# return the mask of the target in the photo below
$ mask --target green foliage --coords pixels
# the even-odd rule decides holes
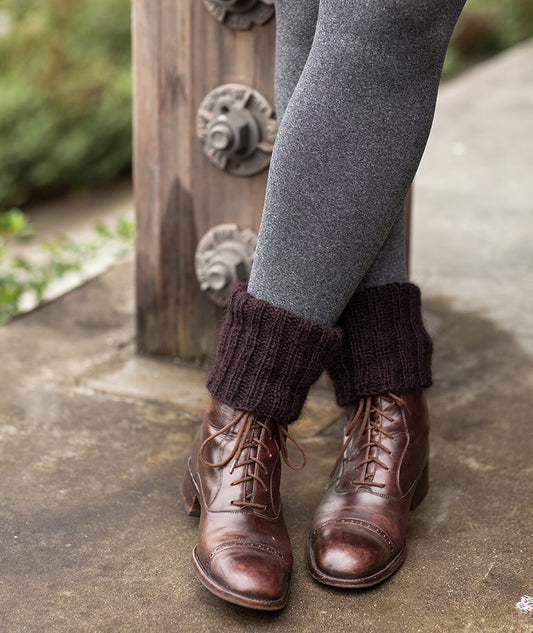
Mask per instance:
[[[18,209],[11,209],[0,214],[0,245],[2,244],[2,240],[10,239],[16,236],[19,237],[26,236],[31,232],[30,227],[23,213]]]
[[[16,209],[0,213],[0,324],[5,323],[20,312],[22,298],[29,298],[33,304],[38,304],[42,301],[44,293],[53,281],[60,279],[70,272],[81,270],[84,263],[97,255],[103,247],[110,243],[116,245],[113,255],[115,259],[119,259],[131,251],[134,232],[134,221],[122,218],[117,221],[116,225],[111,227],[101,224],[95,225],[95,238],[89,242],[79,244],[61,235],[41,244],[42,256],[38,262],[33,262],[26,258],[9,255],[8,243],[13,240],[26,239],[34,234],[33,227],[27,221],[23,213]]]
[[[500,52],[516,44],[533,36],[533,2],[529,0],[468,0],[466,4],[453,36],[444,67],[444,74],[449,75],[455,73],[468,65]]]
[[[128,169],[131,163],[131,64],[130,41],[130,0],[0,0],[0,17],[9,25],[0,39],[0,207],[23,204],[31,197],[108,181]]]

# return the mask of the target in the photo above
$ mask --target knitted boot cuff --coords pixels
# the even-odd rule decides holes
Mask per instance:
[[[220,332],[214,361],[207,379],[207,387],[212,396],[236,409],[250,412],[263,419],[287,424],[297,419],[310,387],[323,372],[330,357],[337,352],[341,337],[340,330],[314,323],[287,310],[255,298],[246,291],[246,284],[240,282],[234,288],[228,300],[226,317]]]
[[[346,406],[353,403],[363,396],[378,395],[390,392],[397,393],[429,387],[432,383],[431,368],[432,342],[422,322],[420,289],[415,285],[410,283],[393,283],[356,292],[341,316],[338,323],[344,333],[341,352],[328,367],[328,372],[334,383],[337,401],[340,406]]]

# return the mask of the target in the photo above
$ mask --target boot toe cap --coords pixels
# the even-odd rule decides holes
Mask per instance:
[[[252,607],[255,603],[262,603],[274,605],[285,603],[288,594],[290,582],[290,564],[275,554],[251,547],[228,547],[210,557],[209,565],[202,565],[204,573],[211,584],[219,588],[219,595],[237,603]]]
[[[387,567],[394,555],[384,538],[370,530],[365,528],[358,524],[343,523],[341,524],[329,524],[316,530],[310,540],[309,553],[309,563],[311,570],[314,575],[323,579],[337,580],[342,584],[353,583],[363,585],[366,580],[370,579]]]

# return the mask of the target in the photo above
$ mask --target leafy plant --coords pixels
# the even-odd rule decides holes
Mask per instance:
[[[113,227],[102,224],[95,225],[95,238],[88,242],[78,243],[63,236],[58,236],[41,244],[41,256],[37,262],[15,255],[10,255],[8,245],[10,241],[31,238],[35,232],[21,211],[14,209],[0,214],[0,324],[7,322],[21,311],[21,304],[25,299],[32,305],[37,305],[42,301],[46,291],[54,281],[62,278],[68,273],[82,270],[83,265],[99,254],[103,248],[110,244],[114,245],[113,259],[120,259],[131,251],[134,232],[134,222],[127,219],[119,219]]]
[[[73,188],[85,187],[110,180],[129,169],[131,162],[131,83],[130,0],[5,0],[0,0],[0,12],[4,25],[0,32],[0,58],[2,62],[0,73],[0,207],[23,204],[32,197],[47,195]]]
[[[468,0],[452,37],[446,60],[444,71],[446,76],[457,72],[466,66],[500,52],[516,44],[533,36],[533,3],[529,0]]]

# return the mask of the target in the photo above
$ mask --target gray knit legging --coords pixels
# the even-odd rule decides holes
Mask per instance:
[[[450,37],[465,0],[276,0],[276,106],[280,124],[269,173],[266,197],[255,260],[248,288],[251,294],[321,324],[334,325],[356,289],[406,280],[404,243],[403,202],[419,164],[430,131],[443,61]]]

